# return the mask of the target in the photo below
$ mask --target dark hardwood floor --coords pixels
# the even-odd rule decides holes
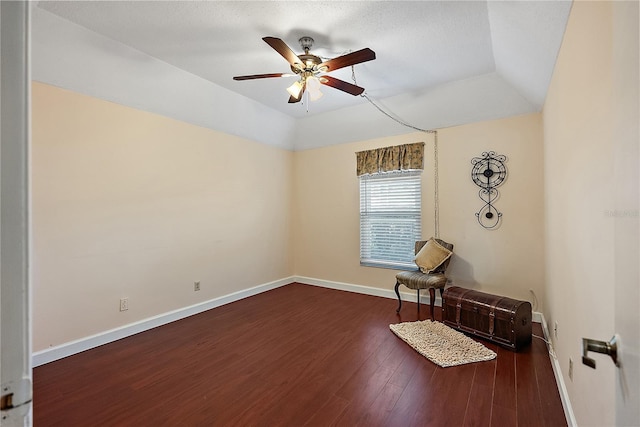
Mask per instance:
[[[45,426],[359,426],[563,426],[566,422],[545,343],[535,337],[531,346],[517,353],[480,340],[499,355],[496,360],[441,369],[413,350],[390,331],[389,324],[417,320],[416,304],[404,302],[400,317],[395,313],[398,301],[300,284],[291,284],[69,357],[34,369],[34,426]],[[421,318],[427,318],[429,305],[422,305]],[[540,326],[534,323],[534,334],[542,335]]]

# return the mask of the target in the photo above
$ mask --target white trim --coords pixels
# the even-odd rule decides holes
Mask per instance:
[[[329,281],[326,280],[297,276],[292,277],[296,282],[340,290],[395,299],[397,299],[395,292],[391,289],[384,289],[360,285]],[[569,427],[574,427],[578,425],[573,412],[568,393],[564,382],[559,363],[551,346],[548,344],[549,355],[565,415]],[[532,322],[541,323],[545,339],[550,343],[549,334],[546,321],[542,312],[532,312]],[[416,302],[416,293],[407,293],[401,292],[402,301],[409,301]],[[441,306],[441,302],[440,298],[436,297],[435,306]],[[428,302],[429,298],[427,293],[426,301]]]
[[[533,311],[535,312],[532,312],[532,322],[538,323],[542,323],[543,316],[542,313]],[[546,336],[546,331],[545,333],[545,338]]]
[[[159,315],[91,336],[70,342],[48,349],[33,353],[32,358],[34,367],[38,366],[108,343],[178,320],[236,301],[268,291],[294,282],[327,288],[393,299],[397,299],[394,290],[319,279],[301,276],[292,276],[236,292],[207,301]],[[550,344],[548,344],[550,359],[568,426],[573,427],[577,425],[568,394],[561,372],[560,365]],[[541,323],[545,339],[550,343],[547,324],[543,314],[539,312],[532,312],[532,318],[534,322]],[[416,293],[401,292],[402,301],[416,302]],[[435,306],[441,306],[441,299],[436,297]],[[429,297],[426,292],[426,299],[423,303],[429,303]]]
[[[394,299],[398,299],[393,289],[385,289],[361,285],[330,281],[319,279],[300,276],[293,276],[293,280],[299,283],[352,292],[369,295]],[[417,302],[417,292],[400,292],[402,301]],[[532,321],[538,323],[542,323],[543,315],[539,312],[532,312]],[[420,296],[423,304],[429,304],[429,294],[426,292]],[[438,292],[436,296],[435,306],[441,306],[441,299]]]
[[[547,341],[547,347],[549,351],[550,359],[564,411],[568,427],[577,427],[578,425],[572,407],[569,396],[562,374],[561,368],[558,360],[555,354],[555,352],[551,344],[550,336],[546,321],[543,314],[539,312],[544,336]]]
[[[363,294],[388,298],[397,300],[397,296],[393,289],[385,289],[361,285],[352,284],[341,282],[337,282],[300,276],[294,276],[294,280],[299,283],[313,285],[333,289],[346,291]],[[402,301],[415,302],[417,301],[417,292],[400,292]],[[423,304],[429,304],[429,299],[428,292],[421,293],[421,300]],[[441,299],[436,295],[435,306],[441,306]]]
[[[31,269],[31,204],[30,191],[31,87],[31,19],[30,6],[23,2],[0,2],[0,54],[3,59],[0,64],[0,98],[2,105],[0,113],[0,167],[2,171],[0,179],[0,204],[2,208],[0,216],[0,268],[2,273],[0,283],[0,319],[0,357],[2,394],[12,396],[13,406],[2,412],[0,423],[15,426],[30,426],[32,415],[32,379],[31,352],[32,332],[31,301],[32,295],[30,283]]]
[[[296,280],[292,277],[288,277],[229,294],[196,304],[175,310],[90,336],[66,343],[44,350],[32,353],[33,366],[35,367],[93,348],[181,319],[236,301],[289,284]]]
[[[232,293],[190,306],[178,309],[126,325],[36,352],[32,353],[32,362],[34,367],[42,365],[78,353],[178,320],[248,297],[295,282],[318,286],[327,288],[383,297],[397,299],[394,290],[324,280],[298,276],[291,276],[279,280]],[[416,293],[401,292],[403,301],[416,302]],[[429,299],[428,293],[425,299],[421,294],[421,301],[428,303]],[[440,301],[438,297],[435,304],[441,306]]]

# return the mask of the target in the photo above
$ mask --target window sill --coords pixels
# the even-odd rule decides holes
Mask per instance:
[[[388,269],[396,270],[411,271],[418,271],[418,267],[414,265],[408,264],[396,264],[379,262],[371,261],[360,261],[360,265],[364,267],[370,267]]]

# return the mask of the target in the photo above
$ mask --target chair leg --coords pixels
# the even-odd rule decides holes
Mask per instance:
[[[417,292],[417,311],[419,317],[420,311],[420,290],[418,287]]]
[[[431,320],[434,321],[434,313],[435,293],[435,288],[431,287],[430,289],[429,287],[430,303],[430,308],[431,316]]]
[[[396,311],[398,314],[401,308],[402,302],[400,295],[399,290],[400,283],[398,281],[395,286],[395,292],[398,298],[399,305]]]

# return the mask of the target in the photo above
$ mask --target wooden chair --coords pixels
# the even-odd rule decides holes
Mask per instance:
[[[401,308],[402,302],[399,291],[399,287],[401,284],[410,289],[417,290],[418,314],[420,310],[420,289],[429,289],[430,300],[431,320],[434,320],[435,289],[439,289],[441,298],[447,281],[445,273],[447,267],[450,261],[451,257],[449,257],[439,266],[432,272],[425,274],[419,270],[415,271],[404,271],[397,274],[396,279],[395,291],[397,295],[399,303],[397,310],[398,314]],[[454,245],[446,242],[440,239],[433,239],[449,251],[453,251]],[[417,241],[415,244],[415,255],[419,252],[428,241]]]

